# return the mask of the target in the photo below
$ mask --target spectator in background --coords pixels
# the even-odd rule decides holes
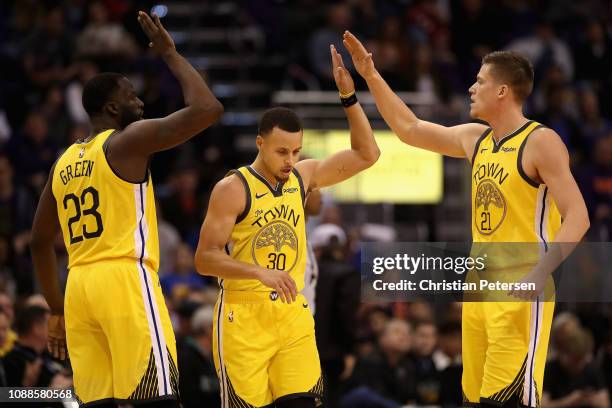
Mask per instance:
[[[325,385],[323,400],[327,406],[337,406],[340,397],[341,387],[340,383],[350,366],[356,334],[356,314],[359,304],[360,273],[344,260],[345,247],[347,242],[346,235],[342,229],[336,225],[330,224],[323,224],[315,228],[309,237],[318,265],[318,278],[315,295],[317,302],[315,317],[315,332]]]
[[[0,154],[0,237],[4,242],[0,259],[4,260],[3,264],[9,269],[0,271],[0,281],[6,286],[0,290],[13,290],[13,279],[18,278],[22,283],[24,279],[31,279],[31,274],[20,274],[30,237],[30,230],[34,215],[35,203],[33,197],[27,189],[15,182],[13,166],[7,154]]]
[[[601,115],[598,98],[595,92],[589,87],[584,87],[578,93],[579,98],[580,120],[580,130],[581,136],[579,145],[585,158],[590,156],[594,144],[597,140],[605,137],[612,133],[612,122]]]
[[[462,358],[461,354],[462,346],[461,322],[448,321],[438,326],[438,349],[432,356],[436,365],[436,368],[439,373],[440,397],[438,403],[444,407],[449,407],[461,406],[462,402],[462,388],[461,384],[462,370]]]
[[[167,220],[177,228],[183,240],[190,243],[197,239],[199,230],[197,225],[201,225],[202,215],[202,210],[206,206],[202,196],[198,191],[200,179],[200,172],[197,164],[191,161],[184,161],[178,164],[170,182],[172,192],[167,196],[160,199],[163,212]]]
[[[172,297],[175,290],[180,287],[184,287],[190,290],[197,290],[202,289],[205,285],[205,281],[204,277],[196,273],[194,266],[194,252],[187,244],[182,243],[177,246],[174,262],[174,267],[171,272],[160,278],[161,287],[165,296]]]
[[[5,312],[0,309],[0,358],[7,354],[12,348],[14,344],[15,338],[11,338],[11,333],[12,333],[8,316]]]
[[[580,146],[579,135],[579,128],[577,123],[568,110],[572,105],[575,95],[571,87],[564,85],[552,85],[544,90],[545,104],[545,111],[534,115],[534,119],[541,123],[545,123],[552,129],[558,133],[564,143],[570,150]]]
[[[72,62],[72,55],[74,48],[71,34],[66,29],[64,22],[64,15],[61,7],[57,6],[47,10],[44,18],[40,19],[42,23],[42,28],[37,29],[28,37],[23,45],[22,51],[23,55],[22,62],[27,77],[34,86],[44,88],[55,82],[63,82],[67,80],[77,71]]]
[[[27,306],[17,315],[16,324],[18,339],[13,349],[2,358],[6,374],[8,386],[17,387],[66,387],[71,385],[71,379],[63,372],[63,366],[54,360],[47,352],[47,342],[49,310],[39,306]]]
[[[351,387],[356,389],[357,394],[364,405],[361,406],[377,406],[365,404],[365,400],[383,397],[394,401],[399,404],[405,404],[415,401],[416,397],[415,385],[417,380],[414,363],[409,354],[412,342],[411,327],[407,321],[396,319],[392,319],[386,324],[375,351],[369,355],[358,359],[353,372],[350,382]],[[349,407],[348,401],[357,402],[354,395],[348,394],[345,398],[344,405]],[[367,388],[369,392],[365,395],[358,387]]]
[[[612,329],[609,329],[604,340],[603,346],[601,350],[601,354],[599,357],[599,364],[602,370],[606,383],[609,397],[612,393]]]
[[[110,20],[109,12],[103,1],[94,1],[89,4],[89,22],[81,34],[78,39],[77,47],[79,55],[103,60],[109,58],[134,58],[138,51],[135,41],[129,33],[119,24]]]
[[[72,122],[89,126],[89,118],[82,104],[82,95],[84,84],[100,72],[97,65],[91,61],[83,60],[78,65],[78,76],[70,82],[66,87],[65,95],[66,107]]]
[[[407,88],[409,85],[406,73],[410,68],[411,56],[407,44],[407,37],[403,29],[404,28],[400,17],[392,15],[387,17],[381,26],[378,36],[367,43],[373,55],[379,56],[381,63],[379,69],[381,73],[387,78],[391,86],[401,88]]]
[[[411,355],[413,360],[415,369],[415,380],[416,402],[419,404],[429,405],[439,403],[440,398],[442,391],[438,374],[433,358],[433,354],[437,343],[437,328],[432,320],[416,321],[414,331]]]
[[[161,204],[156,199],[156,208],[158,224],[159,245],[160,253],[160,257],[159,276],[162,277],[172,272],[174,262],[173,261],[176,257],[177,248],[181,243],[180,235],[174,225],[173,225],[164,219]]]
[[[536,27],[535,32],[531,35],[516,40],[508,45],[506,49],[512,51],[519,52],[528,58],[533,63],[535,74],[535,81],[538,82],[544,75],[549,68],[554,65],[559,66],[565,77],[570,80],[574,77],[574,64],[570,50],[566,43],[557,36],[551,23],[542,19]]]
[[[0,292],[0,310],[6,318],[6,323],[7,329],[6,336],[3,343],[0,346],[0,357],[2,357],[12,350],[17,340],[17,334],[12,328],[14,320],[14,312],[13,303],[10,297],[7,293]]]
[[[577,180],[590,213],[591,225],[589,232],[590,238],[599,241],[609,241],[612,237],[612,133],[605,138],[599,139],[594,142],[594,147],[592,151],[592,159],[590,163],[582,165],[577,172]]]
[[[612,70],[612,45],[609,37],[606,31],[606,27],[603,21],[595,19],[588,22],[583,37],[574,50],[574,59],[576,63],[576,79],[580,79],[593,81],[597,89],[601,88],[603,80]]]
[[[310,63],[323,88],[331,88],[335,89],[332,72],[329,68],[329,50],[330,44],[334,45],[337,51],[342,57],[347,69],[352,70],[352,65],[350,56],[346,50],[341,44],[342,34],[345,30],[351,29],[353,20],[351,5],[343,1],[327,6],[326,19],[326,25],[314,32],[311,38],[309,49]]]
[[[15,169],[18,176],[16,181],[26,184],[37,194],[41,192],[47,179],[48,174],[56,158],[57,149],[49,138],[48,133],[48,123],[46,117],[39,110],[33,110],[29,112],[23,128],[20,134],[9,141],[7,148],[7,152],[15,165]]]
[[[48,124],[48,129],[49,139],[54,146],[62,146],[66,145],[71,123],[65,108],[64,93],[62,86],[58,84],[54,84],[47,89],[46,95],[43,103],[39,109],[46,119]]]
[[[316,289],[319,272],[318,267],[318,262],[310,239],[308,239],[306,243],[307,247],[307,257],[304,278],[304,286],[302,293],[306,299],[313,316],[316,312]],[[304,210],[307,220],[311,217],[315,217],[320,214],[322,203],[321,190],[313,190],[307,194]]]
[[[574,326],[568,334],[567,340],[559,351],[557,358],[547,364],[545,371],[544,388],[542,398],[542,408],[581,407],[606,408],[610,406],[609,396],[601,370],[593,363],[593,339],[591,334],[582,328]]]
[[[215,309],[211,306],[201,306],[194,314],[191,320],[192,336],[188,337],[178,345],[178,368],[181,375],[179,384],[181,399],[184,408],[216,407],[221,406],[219,383],[213,361],[212,348],[213,314]]]

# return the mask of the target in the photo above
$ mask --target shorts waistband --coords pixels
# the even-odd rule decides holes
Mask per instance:
[[[226,290],[222,290],[223,301],[224,303],[243,304],[258,304],[270,302],[278,302],[282,303],[282,300],[276,291],[248,291]],[[299,292],[296,300],[302,295]]]

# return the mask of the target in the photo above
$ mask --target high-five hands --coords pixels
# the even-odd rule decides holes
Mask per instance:
[[[353,80],[350,73],[345,67],[341,54],[338,53],[334,45],[330,45],[330,49],[332,61],[332,65],[333,75],[335,81],[338,89],[341,95],[347,95],[353,93],[355,89]]]
[[[351,33],[349,31],[345,31],[343,35],[343,43],[345,47],[349,52],[356,70],[366,81],[377,73],[372,58],[372,54],[368,52],[361,42]]]

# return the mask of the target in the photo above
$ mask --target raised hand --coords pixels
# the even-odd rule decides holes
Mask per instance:
[[[340,94],[346,95],[354,92],[355,87],[351,75],[345,67],[342,58],[341,54],[338,53],[334,45],[330,45],[330,49],[332,61],[333,76],[337,86]]]
[[[372,58],[372,54],[367,51],[363,45],[353,34],[346,30],[343,35],[343,43],[345,47],[349,52],[353,61],[353,64],[360,75],[366,80],[376,74],[376,70]]]
[[[149,39],[149,47],[153,49],[162,56],[171,52],[175,51],[175,45],[173,40],[161,23],[159,17],[154,14],[152,19],[148,14],[142,11],[139,11],[138,16],[138,21],[141,27]]]
[[[278,294],[284,303],[290,303],[296,299],[297,293],[297,287],[295,282],[287,272],[273,269],[265,269],[261,268],[258,278],[262,284],[275,290]]]

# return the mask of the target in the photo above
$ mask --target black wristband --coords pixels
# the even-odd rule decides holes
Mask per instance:
[[[343,107],[347,108],[357,103],[359,101],[358,100],[355,93],[352,94],[352,95],[346,98],[340,98]]]

